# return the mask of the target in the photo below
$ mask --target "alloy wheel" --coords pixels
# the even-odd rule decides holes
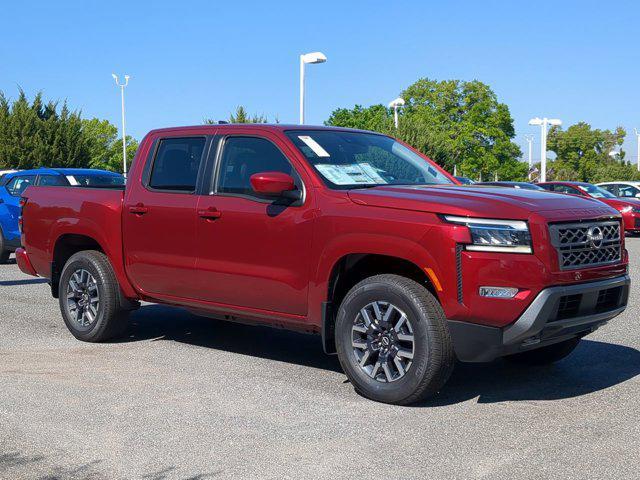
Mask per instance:
[[[67,309],[70,316],[81,328],[86,328],[93,324],[97,318],[100,306],[100,297],[97,282],[91,273],[84,269],[77,269],[72,275],[68,281],[66,298],[67,300]]]
[[[384,383],[396,381],[405,376],[412,364],[414,356],[415,342],[413,330],[410,320],[404,312],[390,302],[376,301],[368,304],[359,311],[354,320],[352,330],[352,341],[353,353],[360,368],[371,378]]]

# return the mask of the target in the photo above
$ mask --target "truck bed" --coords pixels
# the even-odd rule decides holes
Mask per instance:
[[[87,188],[52,186],[31,186],[21,195],[26,201],[23,210],[22,245],[28,253],[34,269],[40,276],[52,279],[52,258],[55,263],[56,251],[56,244],[64,235],[72,235],[81,242],[83,235],[98,242],[99,246],[110,258],[119,280],[127,279],[124,272],[121,220],[124,192],[122,187],[108,188]]]

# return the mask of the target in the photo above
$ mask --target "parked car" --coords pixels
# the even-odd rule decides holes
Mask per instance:
[[[477,183],[468,177],[458,176],[453,177],[461,184],[466,185],[471,185],[475,183]]]
[[[608,182],[595,184],[598,186],[608,191],[617,197],[626,199],[631,198],[640,198],[640,182],[636,181],[632,182]]]
[[[621,200],[607,190],[595,185],[583,182],[566,182],[547,182],[537,184],[545,189],[554,192],[589,197],[597,199],[619,211],[622,215],[625,233],[636,234],[640,233],[640,200],[634,199]]]
[[[15,253],[21,271],[48,279],[67,328],[80,340],[96,342],[116,337],[127,328],[127,313],[142,300],[181,306],[198,314],[235,321],[254,322],[320,334],[326,353],[336,353],[352,386],[365,397],[384,402],[405,405],[436,394],[449,377],[456,361],[480,362],[502,357],[524,364],[552,363],[568,355],[584,337],[626,309],[630,281],[619,212],[593,198],[553,194],[540,191],[456,186],[453,178],[429,159],[399,141],[377,133],[330,127],[270,125],[212,125],[154,130],[141,141],[125,190],[30,187],[23,193],[23,246]]]
[[[496,186],[511,188],[531,190],[544,190],[543,188],[535,184],[527,182],[505,181],[497,181],[493,182],[480,182],[475,185]]]
[[[100,188],[106,186],[124,186],[124,179],[122,175],[101,170],[79,169],[56,169],[40,168],[42,169],[27,170],[6,173],[0,180],[0,263],[6,263],[12,251],[20,246],[20,234],[18,226],[18,221],[20,206],[20,196],[29,185],[67,186],[80,186]]]

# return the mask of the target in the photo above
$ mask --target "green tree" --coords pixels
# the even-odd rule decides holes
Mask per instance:
[[[556,180],[567,180],[597,182],[615,180],[635,180],[640,178],[636,169],[625,160],[625,152],[621,150],[614,158],[609,153],[622,146],[627,132],[621,126],[612,131],[608,130],[594,129],[586,122],[580,122],[565,129],[553,126],[549,131],[547,144],[549,151],[555,152],[556,158],[548,163],[548,178]]]
[[[122,137],[118,137],[118,128],[106,120],[102,120],[94,118],[82,120],[83,133],[86,139],[89,152],[89,166],[93,168],[103,169],[122,173],[123,167]],[[127,161],[129,167],[134,157],[138,147],[138,143],[132,136],[127,136]]]
[[[449,171],[457,164],[459,173],[474,177],[493,178],[496,172],[500,179],[522,180],[527,176],[527,166],[518,160],[521,154],[519,146],[512,141],[515,135],[512,118],[506,105],[499,102],[494,92],[485,84],[476,80],[468,82],[458,80],[440,81],[420,79],[401,93],[406,102],[400,113],[399,130],[395,130],[391,111],[381,104],[365,108],[357,105],[352,109],[337,109],[331,115],[325,124],[378,131],[395,136],[412,145]]]
[[[0,91],[0,168],[8,168],[27,169],[41,166],[64,167],[85,167],[89,165],[89,153],[87,143],[82,131],[82,124],[79,112],[70,111],[65,102],[60,109],[58,103],[51,101],[44,103],[41,92],[36,95],[31,103],[24,92],[20,89],[18,98],[12,102]]]
[[[268,121],[267,117],[263,115],[249,115],[245,108],[242,106],[237,106],[235,113],[230,113],[228,120],[229,123],[243,124],[256,123],[267,123]],[[204,124],[216,124],[219,122],[212,119],[208,118],[204,120]],[[278,123],[277,119],[275,123]]]

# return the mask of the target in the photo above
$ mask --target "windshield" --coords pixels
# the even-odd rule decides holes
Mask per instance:
[[[517,188],[531,190],[539,190],[544,191],[544,189],[538,185],[532,184],[522,183],[524,184],[518,184],[514,187]]]
[[[420,185],[453,184],[446,175],[426,160],[392,138],[380,135],[357,132],[348,132],[328,130],[286,131],[287,135],[322,177],[329,187],[337,189],[345,189],[371,187],[382,185]]]
[[[596,198],[617,198],[613,194],[604,189],[594,185],[590,184],[580,184],[580,187],[588,193],[591,197]]]
[[[71,186],[94,187],[102,187],[125,186],[125,180],[122,175],[96,174],[74,174],[72,175],[65,175]]]

